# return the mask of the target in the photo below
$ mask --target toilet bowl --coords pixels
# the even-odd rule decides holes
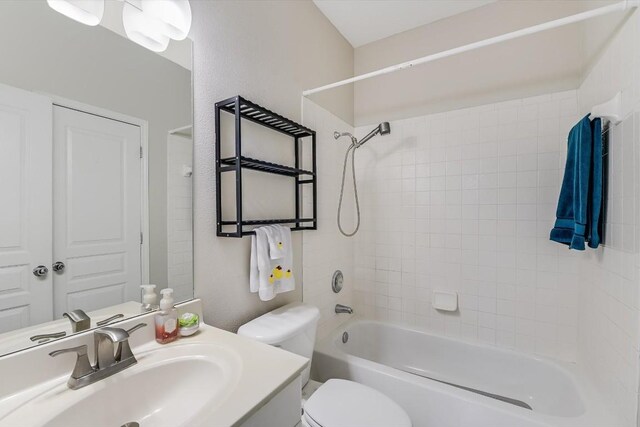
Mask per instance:
[[[321,386],[309,399],[304,406],[304,411],[302,420],[304,427],[411,427],[411,422],[405,411],[396,403],[385,395],[374,389],[352,381],[337,379],[330,379]]]
[[[303,405],[302,426],[308,427],[411,427],[410,418],[400,406],[387,396],[377,390],[355,382],[341,379],[330,379],[319,387]],[[319,315],[319,311],[316,307],[300,303],[292,303],[252,320],[239,328],[238,334],[272,345],[308,358],[312,358]],[[310,365],[302,373],[303,388],[309,380]]]

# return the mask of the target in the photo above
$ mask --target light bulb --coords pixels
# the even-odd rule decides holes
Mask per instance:
[[[48,5],[53,9],[62,14],[81,23],[92,26],[98,25],[102,19],[104,12],[104,0],[47,0]]]
[[[164,23],[150,15],[138,9],[127,2],[123,4],[123,23],[126,34],[129,39],[142,46],[154,52],[162,52],[168,47],[169,41],[169,37],[166,33]]]
[[[141,0],[141,5],[143,12],[164,23],[164,32],[171,38],[175,40],[182,40],[186,38],[189,32],[191,26],[192,16],[190,5],[188,0]]]

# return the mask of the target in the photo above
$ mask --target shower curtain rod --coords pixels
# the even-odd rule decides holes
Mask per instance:
[[[301,95],[306,96],[363,80],[397,71],[476,49],[544,31],[615,12],[629,10],[640,6],[640,0],[622,0],[622,1],[606,6],[529,27],[461,46],[388,67],[312,89],[303,91]]]

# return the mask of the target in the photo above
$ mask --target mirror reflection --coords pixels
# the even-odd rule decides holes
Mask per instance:
[[[176,302],[193,297],[191,209],[192,126],[191,41],[172,42],[164,54],[153,53],[127,39],[121,26],[122,2],[107,2],[103,22],[97,27],[82,25],[49,8],[45,1],[0,1],[0,54],[3,62],[0,71],[0,305],[0,355],[136,315],[154,306],[151,296],[142,307],[141,286],[153,283],[150,294],[168,286],[174,289]]]

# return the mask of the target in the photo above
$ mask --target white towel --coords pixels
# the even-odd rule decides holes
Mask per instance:
[[[279,239],[275,244],[281,243],[284,254],[282,258],[272,259],[270,252],[269,235],[267,231],[267,227],[261,227],[256,229],[251,241],[250,280],[250,292],[258,292],[260,300],[267,301],[273,299],[276,294],[293,290],[295,287],[295,280],[293,276],[292,264],[293,256],[291,245],[291,235],[290,229],[281,226],[282,230],[275,230],[271,233],[274,239]]]
[[[266,232],[268,240],[269,246],[269,252],[271,259],[278,259],[286,257],[286,252],[284,248],[284,241],[285,237],[284,235],[285,231],[283,230],[288,230],[290,234],[289,228],[278,225],[272,225],[263,227]]]
[[[292,291],[295,287],[295,280],[293,272],[293,253],[291,233],[291,228],[279,225],[273,225],[267,227],[274,231],[271,233],[267,232],[267,237],[269,241],[270,253],[271,259],[277,262],[276,268],[281,271],[274,270],[277,281],[277,293]]]
[[[257,245],[257,235],[251,235],[251,244],[250,267],[250,292],[254,293],[258,292],[260,287],[259,276],[258,262]]]

